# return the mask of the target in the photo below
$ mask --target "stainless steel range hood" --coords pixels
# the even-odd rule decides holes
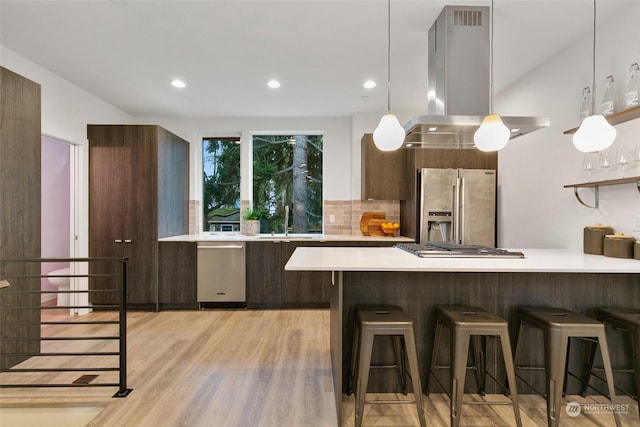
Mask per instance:
[[[426,148],[474,148],[473,135],[489,112],[490,92],[490,7],[452,6],[445,6],[437,19],[429,30],[428,39],[428,76],[427,115],[413,117],[404,127],[406,132],[405,145]],[[504,123],[511,131],[511,139],[549,126],[549,119],[545,117],[501,116]]]

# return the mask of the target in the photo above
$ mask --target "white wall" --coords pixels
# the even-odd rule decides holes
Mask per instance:
[[[17,73],[41,85],[42,115],[42,132],[73,143],[82,144],[86,141],[86,124],[91,123],[131,123],[132,117],[108,103],[63,79],[46,69],[7,48],[0,46],[0,65]]]
[[[584,226],[596,223],[611,225],[616,231],[632,234],[632,214],[640,214],[640,196],[634,183],[600,188],[600,209],[590,209],[580,205],[573,195],[573,189],[564,189],[563,185],[587,181],[587,174],[582,169],[584,155],[573,147],[571,135],[563,135],[563,131],[578,126],[578,108],[583,87],[591,85],[592,33],[588,33],[578,42],[531,73],[512,87],[496,95],[495,112],[506,115],[545,115],[551,118],[551,127],[515,140],[499,153],[499,245],[505,247],[553,247],[582,249],[582,233]],[[596,90],[596,111],[599,111],[606,76],[613,74],[621,103],[630,63],[640,62],[640,32],[637,27],[640,16],[640,1],[630,6],[627,13],[619,14],[613,21],[600,23],[597,29]],[[614,155],[617,147],[633,147],[640,142],[640,119],[615,126],[619,135],[610,149]],[[628,176],[640,174],[640,163],[628,167]],[[609,170],[609,178],[620,177],[621,169],[614,167]],[[605,179],[601,171],[593,175],[593,180]],[[591,190],[584,188],[585,199],[591,197]]]

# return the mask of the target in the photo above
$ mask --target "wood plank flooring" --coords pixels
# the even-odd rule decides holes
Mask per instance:
[[[134,390],[127,398],[112,398],[115,388],[63,389],[1,389],[0,407],[29,407],[106,405],[87,426],[220,426],[224,427],[283,426],[320,426],[333,427],[337,425],[330,367],[328,310],[207,310],[199,311],[132,312],[128,314],[128,386]],[[418,426],[414,405],[371,405],[366,407],[363,426]],[[515,426],[511,407],[464,405],[461,426]],[[525,427],[547,426],[545,402],[540,396],[524,395],[521,399],[521,414]],[[448,398],[443,394],[430,394],[425,401],[427,424],[432,427],[449,426]],[[611,413],[590,413],[571,418],[562,413],[560,426],[614,426]],[[630,407],[620,416],[624,426],[640,425],[637,404],[629,397],[621,400]],[[345,395],[342,415],[343,425],[354,426],[354,399]],[[113,317],[114,313],[91,313],[78,319],[104,320]],[[589,402],[608,402],[602,398],[568,396],[566,401]],[[52,335],[69,333],[58,326],[43,326],[43,334]],[[37,381],[59,381],[61,374],[37,374]],[[95,382],[114,382],[116,373],[100,373]],[[44,358],[33,358],[24,364],[34,367],[52,363]],[[104,334],[104,328],[93,325],[89,334]],[[70,318],[63,313],[46,314],[60,320]],[[52,349],[74,343],[44,343]],[[88,367],[117,362],[105,358]],[[4,373],[0,381],[10,381]],[[372,396],[383,399],[389,395]],[[105,350],[110,345],[100,344]],[[22,381],[29,380],[22,374]],[[504,396],[489,396],[496,399]]]

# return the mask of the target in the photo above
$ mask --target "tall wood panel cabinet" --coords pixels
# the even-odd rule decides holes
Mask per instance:
[[[39,258],[41,254],[41,91],[40,85],[0,66],[0,258],[12,258],[16,257]],[[9,356],[5,353],[38,353],[40,348],[39,340],[23,341],[10,341],[12,337],[38,338],[40,334],[40,309],[40,294],[11,294],[7,292],[40,291],[40,264],[0,264],[0,277],[34,275],[34,279],[8,279],[11,286],[0,290],[0,335],[4,340],[0,341],[0,368],[9,369],[29,356]],[[24,309],[10,309],[6,307],[25,307]],[[26,307],[38,307],[33,310]]]
[[[188,204],[189,146],[187,142],[159,126],[151,125],[88,125],[87,133],[89,142],[89,251],[91,257],[128,257],[127,300],[129,308],[158,309],[158,255],[159,251],[158,238],[188,233]],[[95,305],[116,303],[116,295],[105,293],[92,293],[89,300]],[[95,280],[90,285],[91,289],[103,289],[111,285]]]

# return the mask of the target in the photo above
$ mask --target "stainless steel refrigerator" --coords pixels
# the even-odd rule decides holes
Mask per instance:
[[[496,171],[483,169],[442,169],[424,168],[418,170],[417,222],[417,238],[422,245],[428,241],[443,242],[494,247],[496,242]]]

